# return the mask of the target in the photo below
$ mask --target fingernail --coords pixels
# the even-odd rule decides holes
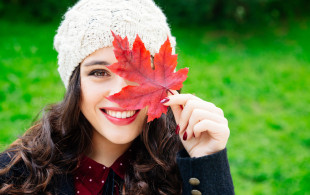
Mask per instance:
[[[183,135],[183,140],[186,141],[187,139],[187,133],[186,131]]]
[[[180,128],[178,124],[175,131],[176,134],[179,134]]]
[[[159,102],[161,103],[165,103],[169,101],[169,98],[167,97],[163,99]]]

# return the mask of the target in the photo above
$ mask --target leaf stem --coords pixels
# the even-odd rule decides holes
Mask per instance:
[[[169,89],[166,90],[169,92],[173,95],[176,95]]]

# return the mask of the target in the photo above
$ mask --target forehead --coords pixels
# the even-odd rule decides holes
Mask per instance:
[[[110,64],[117,62],[117,59],[116,59],[114,54],[113,47],[107,47],[99,49],[92,53],[84,59],[81,63],[82,66],[84,66],[88,64],[93,61],[104,61]]]

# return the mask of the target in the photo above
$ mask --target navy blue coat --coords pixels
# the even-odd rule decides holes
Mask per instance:
[[[214,195],[229,195],[234,194],[234,189],[227,157],[227,150],[225,149],[221,151],[214,154],[201,157],[197,158],[190,158],[188,154],[185,150],[180,151],[177,156],[177,164],[178,164],[183,183],[183,191],[182,189],[184,195],[195,194],[201,194],[205,195],[209,194]],[[54,194],[65,195],[75,195],[75,190],[73,176],[71,175],[57,175],[51,180],[53,181],[50,185],[50,190],[54,192]],[[3,182],[8,180],[11,176],[18,177],[26,177],[28,173],[26,169],[24,164],[21,162],[14,166],[9,173],[10,174],[0,176],[0,187]],[[0,168],[4,168],[10,161],[10,157],[6,154],[0,154]]]

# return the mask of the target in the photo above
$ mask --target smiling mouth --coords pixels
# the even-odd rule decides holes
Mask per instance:
[[[141,110],[127,110],[116,108],[109,108],[105,107],[107,108],[100,108],[101,111],[108,120],[115,125],[121,126],[126,125],[128,125],[135,121],[140,111]]]
[[[108,115],[115,118],[122,119],[129,118],[135,115],[139,110],[135,110],[123,111],[118,111],[103,109],[100,110],[102,111]]]

